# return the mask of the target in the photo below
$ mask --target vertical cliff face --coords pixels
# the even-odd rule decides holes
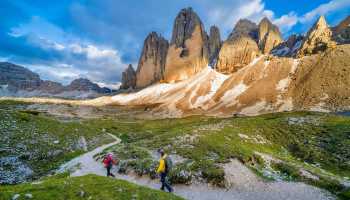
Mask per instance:
[[[160,81],[164,78],[164,72],[166,57],[169,45],[167,40],[157,34],[157,33],[153,32],[146,37],[143,48],[139,61],[138,66],[136,73],[136,88],[143,88]]]
[[[324,17],[322,15],[318,20],[308,32],[306,36],[298,53],[298,57],[303,57],[301,56],[309,55],[324,51],[328,48],[336,46],[335,45],[335,44],[332,40],[332,33]]]
[[[130,64],[126,70],[122,73],[122,84],[120,88],[123,89],[127,89],[131,88],[132,89],[136,87],[136,73],[132,65]]]
[[[229,37],[223,44],[219,53],[218,60],[216,64],[216,70],[222,73],[227,74],[233,73],[237,71],[251,62],[260,54],[260,51],[257,44],[258,35],[257,28],[258,28],[256,24],[248,20],[239,20]]]
[[[196,13],[190,8],[185,8],[187,9],[182,9],[175,19],[172,36],[171,42],[168,51],[166,60],[164,77],[164,81],[168,82],[172,82],[186,79],[197,73],[207,66],[208,62],[208,37],[206,33],[203,25],[200,19]]]
[[[350,42],[350,15],[343,20],[335,27],[333,29],[333,39],[339,43],[340,44],[349,44]]]
[[[264,18],[263,18],[259,24],[259,38],[258,42],[260,50],[265,54],[269,54],[271,50],[282,42],[283,42],[280,32],[277,26],[273,25],[266,17]]]
[[[222,44],[221,40],[220,31],[218,27],[214,26],[213,25],[210,29],[209,42],[208,41],[209,58],[209,62],[210,66],[214,66],[217,60],[218,55]]]

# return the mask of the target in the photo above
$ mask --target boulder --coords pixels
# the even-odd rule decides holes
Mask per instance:
[[[254,23],[247,20],[240,20],[236,25],[229,37],[223,44],[219,53],[218,60],[216,64],[216,70],[220,72],[225,74],[229,74],[234,73],[254,60],[260,53],[256,40],[257,40],[257,27]]]
[[[272,49],[278,45],[283,41],[281,34],[277,26],[273,25],[269,20],[267,17],[263,18],[259,24],[259,34],[258,32],[259,38],[258,42],[260,50],[265,54],[269,54]]]
[[[132,65],[130,63],[129,65],[122,74],[122,84],[120,88],[123,89],[134,89],[136,86],[136,73]]]
[[[350,15],[343,20],[335,27],[332,29],[333,33],[333,39],[338,42],[336,43],[343,44],[349,44],[350,42]]]
[[[336,45],[335,44],[332,40],[332,33],[324,17],[325,16],[321,16],[308,32],[306,36],[298,53],[298,57],[302,57],[308,55],[315,54],[319,52],[325,51],[328,48],[333,47]]]
[[[188,78],[201,71],[208,65],[208,37],[206,33],[203,25],[200,19],[196,13],[190,8],[185,8],[187,9],[182,9],[175,19],[172,36],[171,42],[168,51],[166,59],[164,78],[164,82],[173,82],[187,79]]]
[[[208,43],[209,57],[209,62],[210,66],[215,66],[215,65],[222,43],[220,35],[220,31],[218,27],[216,26],[211,26],[210,31],[209,39]]]
[[[146,87],[163,79],[165,65],[166,57],[169,45],[167,40],[157,34],[157,33],[153,32],[146,37],[143,48],[139,61],[138,66],[136,73],[136,88],[142,88]]]

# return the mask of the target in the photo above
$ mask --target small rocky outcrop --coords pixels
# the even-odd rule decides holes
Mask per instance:
[[[203,25],[200,19],[196,13],[190,8],[185,8],[187,9],[182,9],[175,19],[171,41],[167,55],[165,67],[164,80],[166,82],[172,82],[177,81],[184,80],[199,72],[208,65],[208,37],[206,33]]]
[[[337,43],[342,44],[349,44],[350,42],[350,16],[348,16],[348,17],[341,21],[337,26],[332,29],[333,33],[333,38]]]
[[[147,37],[144,42],[143,49],[139,60],[138,67],[136,73],[136,88],[142,88],[146,87],[163,79],[164,75],[164,71],[167,52],[169,46],[168,41],[161,36],[154,32],[151,32]]]
[[[106,88],[102,88],[97,84],[92,82],[88,79],[84,78],[79,78],[74,80],[69,84],[69,85],[65,87],[65,91],[76,91],[93,92],[102,93],[106,93],[110,92],[110,89]]]
[[[297,53],[299,49],[300,48],[304,38],[302,35],[299,35],[293,34],[285,41],[281,43],[272,50],[271,53],[272,54],[276,56],[285,57],[294,57]]]
[[[218,60],[216,64],[216,70],[222,73],[227,74],[234,73],[254,60],[260,53],[256,40],[257,40],[257,28],[256,24],[247,20],[239,20],[229,37],[223,44],[219,53]]]
[[[120,88],[123,89],[134,89],[136,85],[136,73],[132,65],[130,63],[129,65],[126,69],[122,74],[122,84]]]
[[[270,22],[268,18],[264,17],[259,24],[259,34],[258,32],[259,37],[258,42],[260,50],[265,54],[269,54],[272,49],[278,45],[283,41],[281,34],[278,27],[274,25]]]
[[[211,66],[215,66],[216,61],[222,44],[220,33],[220,31],[218,27],[216,26],[211,26],[210,31],[208,47],[209,53],[209,65]]]
[[[328,48],[333,47],[336,45],[335,44],[332,40],[332,33],[323,15],[318,20],[308,32],[306,36],[298,53],[298,57],[302,57],[308,55],[315,54],[319,52],[325,51]]]

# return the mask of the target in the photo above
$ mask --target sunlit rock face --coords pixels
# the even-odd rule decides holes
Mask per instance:
[[[302,57],[308,55],[314,54],[320,52],[321,52],[327,49],[335,46],[335,42],[332,41],[332,33],[324,17],[322,15],[318,20],[308,32],[306,36],[298,53],[298,57]]]
[[[254,60],[260,53],[257,43],[258,35],[258,31],[257,33],[258,28],[256,24],[248,20],[239,20],[229,37],[223,44],[219,53],[218,60],[216,64],[216,70],[220,72],[225,74],[229,74],[234,73]]]
[[[138,67],[136,73],[136,88],[143,88],[158,82],[164,78],[164,72],[166,57],[169,45],[167,40],[161,36],[154,32],[151,32],[147,37],[144,42],[143,49],[139,60]]]
[[[172,36],[166,59],[164,78],[164,82],[174,82],[187,79],[197,73],[203,70],[208,64],[208,37],[206,33],[203,25],[200,19],[196,13],[190,8],[185,8],[187,9],[182,9],[175,19]]]
[[[278,27],[274,25],[270,22],[268,18],[264,17],[259,24],[259,42],[258,40],[260,50],[265,54],[269,54],[271,50],[282,42],[283,42],[283,40],[280,32]]]

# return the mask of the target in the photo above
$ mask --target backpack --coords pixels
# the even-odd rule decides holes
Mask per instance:
[[[171,168],[172,170],[173,164],[173,163],[170,157],[168,155],[165,160],[165,171],[166,173],[170,172]]]
[[[103,162],[106,168],[107,167],[109,166],[112,165],[112,160],[110,156],[106,156],[103,160]]]

